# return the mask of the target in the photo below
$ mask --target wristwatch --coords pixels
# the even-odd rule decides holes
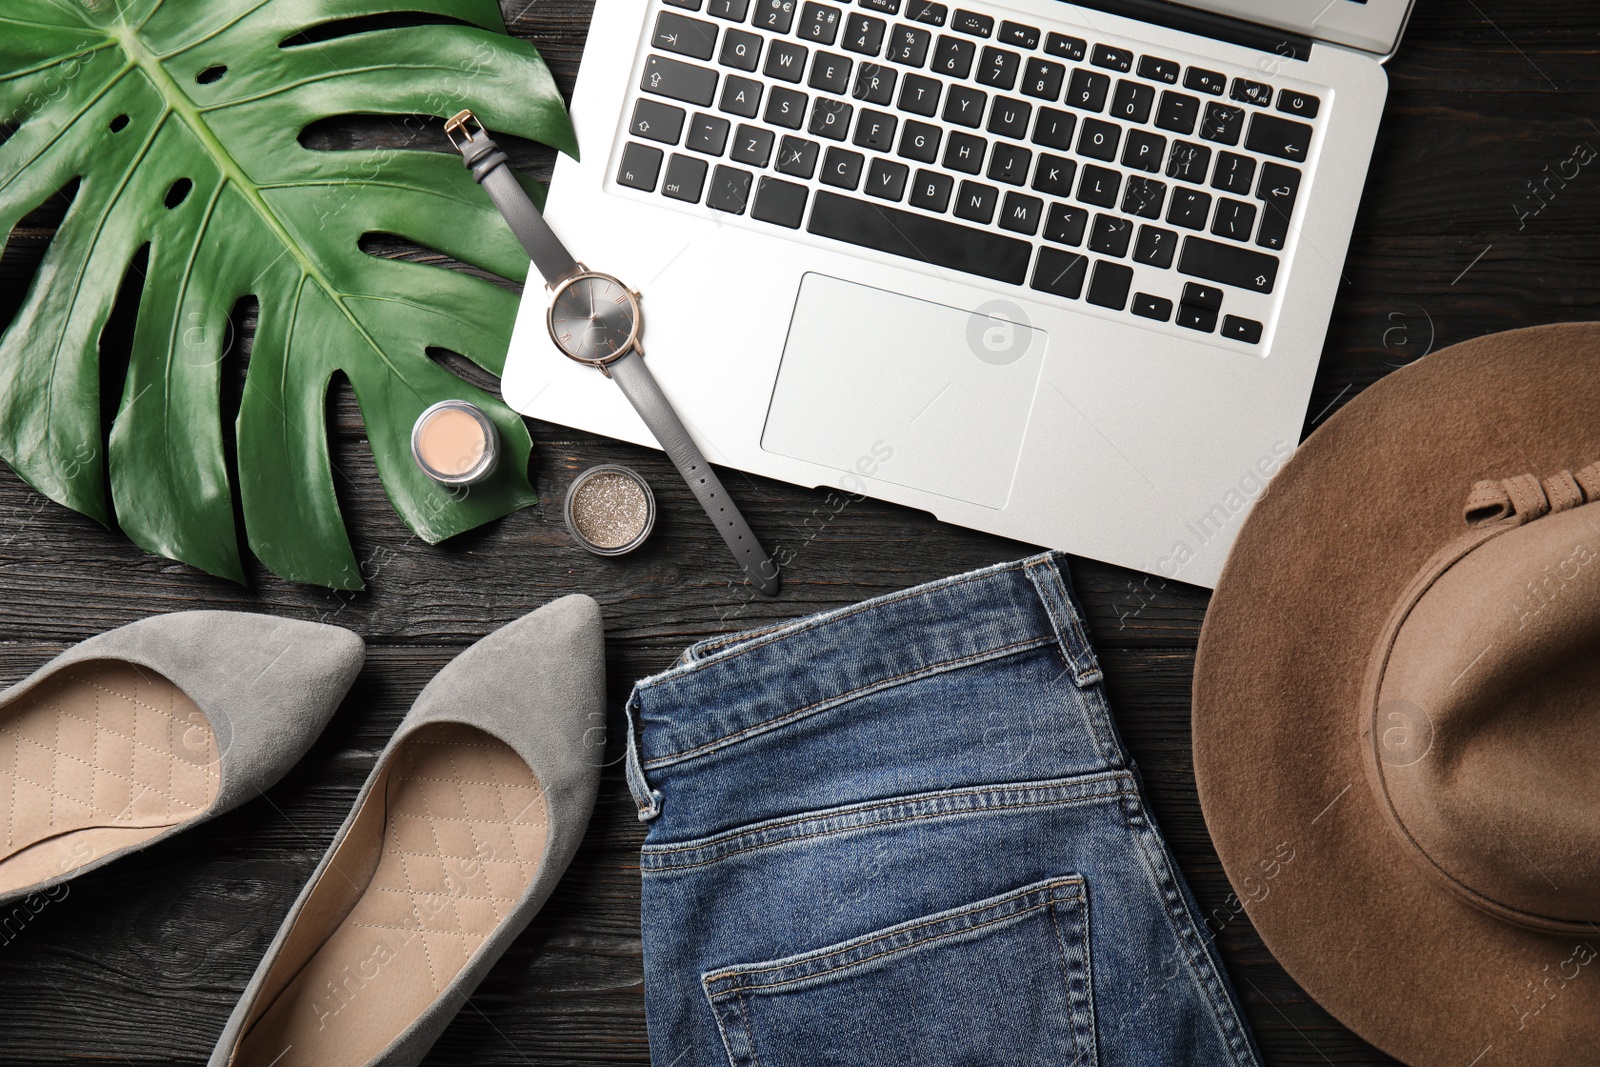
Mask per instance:
[[[549,297],[546,321],[553,343],[570,359],[594,367],[616,382],[682,475],[756,590],[768,596],[777,595],[780,585],[778,571],[682,423],[646,365],[640,339],[643,324],[639,293],[613,276],[590,269],[573,258],[526,195],[507,165],[507,157],[471,112],[465,109],[448,120],[444,131],[474,177],[489,194],[544,279]]]

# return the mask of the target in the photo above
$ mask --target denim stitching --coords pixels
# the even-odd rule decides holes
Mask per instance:
[[[643,767],[652,769],[685,761],[726,746],[755,733],[766,732],[794,722],[809,715],[898,684],[965,666],[977,664],[1053,643],[1055,637],[1040,637],[917,668],[916,670],[874,681],[857,689],[830,696],[825,699],[768,720],[753,724],[701,744],[644,761]]]
[[[1047,895],[1040,903],[996,916],[997,920],[1026,913],[1038,907],[1063,902],[1082,901],[1084,878],[1078,875],[1069,875],[1005,895],[999,899],[976,903],[905,925],[898,926],[846,942],[853,948],[957,920],[963,917],[986,911],[994,911],[1041,894]],[[731,968],[703,977],[704,983],[719,982],[727,979],[779,971],[804,964],[794,961],[753,968]],[[946,935],[934,935],[895,950],[863,958],[853,963],[806,973],[803,977],[827,974],[839,969],[934,941]],[[820,959],[848,949],[826,948],[817,952],[813,958]],[[740,983],[735,989],[767,988]],[[1053,895],[1065,888],[1077,889],[1064,896]],[[984,923],[951,933],[981,928]]]
[[[964,811],[940,811],[823,831],[784,838],[768,843],[730,850],[705,860],[651,867],[641,872],[648,873],[678,870],[707,866],[735,855],[762,850],[773,845],[794,841],[814,840],[838,835],[870,827],[889,826],[901,823],[944,817],[952,817],[979,812],[1018,810],[1030,808],[1059,806],[1064,807],[1087,802],[1109,800],[1116,797],[1134,795],[1128,791],[1120,790],[1115,793],[1055,801],[1041,801],[988,806]]]
[[[1135,787],[1132,775],[1126,771],[1119,770],[1061,779],[1016,783],[1000,783],[960,789],[913,794],[810,812],[693,841],[674,844],[646,845],[641,848],[641,861],[659,855],[706,850],[725,851],[724,847],[742,838],[753,837],[776,843],[795,838],[780,832],[792,827],[869,814],[887,809],[932,804],[942,805],[932,815],[959,814],[969,811],[995,810],[994,806],[983,803],[984,798],[1005,794],[1056,795],[1036,803],[1071,803],[1128,795]],[[869,819],[849,824],[845,830],[906,820],[897,819]]]
[[[715,998],[706,983],[706,976],[702,975],[701,983],[703,992],[713,1013],[713,1018],[724,1046],[731,1067],[737,1067],[739,1058],[734,1049],[727,1030],[724,1024],[723,1013],[719,1008]],[[749,1034],[748,1022],[743,1019],[739,1019],[745,1030],[747,1041]]]
[[[924,939],[902,947],[888,949],[870,956],[782,980],[754,985],[742,985],[737,987],[739,999],[750,992],[781,987],[850,969],[887,956],[891,956],[952,937],[1011,920],[1054,904],[1053,900],[1046,900],[954,931],[930,936]]]
[[[1086,899],[1078,912],[1079,924],[1079,937],[1082,944],[1082,979],[1084,986],[1083,1004],[1086,1008],[1084,1022],[1081,1029],[1090,1067],[1098,1062],[1098,1046],[1096,1024],[1093,973],[1094,958],[1091,949],[1091,921],[1090,908]]]

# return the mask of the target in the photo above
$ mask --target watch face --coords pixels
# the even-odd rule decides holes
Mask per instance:
[[[558,291],[550,308],[549,321],[552,336],[560,348],[573,359],[602,364],[622,354],[630,347],[637,323],[637,309],[632,295],[620,281],[605,275],[587,275],[576,278]]]

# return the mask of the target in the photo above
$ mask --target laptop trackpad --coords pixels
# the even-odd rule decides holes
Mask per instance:
[[[762,440],[769,452],[992,508],[1003,508],[1008,500],[1045,354],[1047,333],[1029,327],[1023,310],[1010,300],[992,299],[973,309],[951,307],[809,272],[802,279]],[[855,492],[863,483],[844,479],[841,484]]]

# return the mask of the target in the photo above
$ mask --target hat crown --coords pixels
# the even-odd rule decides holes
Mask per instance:
[[[1600,917],[1600,502],[1577,506],[1581,496],[1553,514],[1525,507],[1474,531],[1433,558],[1396,608],[1374,661],[1364,728],[1376,786],[1396,831],[1417,859],[1472,903],[1502,919],[1541,930],[1589,929]]]

